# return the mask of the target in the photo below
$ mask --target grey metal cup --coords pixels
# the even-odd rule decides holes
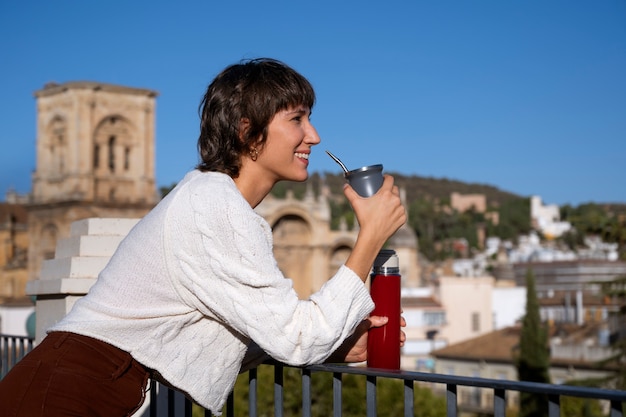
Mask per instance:
[[[378,191],[382,185],[384,179],[382,174],[383,168],[383,164],[377,164],[363,167],[358,169],[352,170],[346,173],[345,177],[348,182],[359,195],[363,197],[370,197]]]

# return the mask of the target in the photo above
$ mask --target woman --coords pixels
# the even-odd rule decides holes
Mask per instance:
[[[361,198],[347,184],[344,191],[356,214],[361,229],[354,247],[344,266],[320,290],[305,301],[299,300],[291,281],[283,277],[272,254],[272,234],[268,223],[253,211],[279,180],[306,181],[311,148],[321,141],[309,118],[316,97],[309,81],[287,66],[275,60],[260,59],[229,66],[209,85],[201,105],[201,127],[198,145],[201,161],[126,237],[92,288],[62,321],[51,328],[45,339],[0,382],[0,416],[102,415],[107,417],[130,415],[142,404],[149,375],[179,389],[217,415],[231,391],[238,373],[253,362],[258,351],[290,365],[303,365],[333,360],[361,362],[366,359],[366,336],[368,327],[385,325],[385,317],[366,317],[374,306],[364,284],[376,255],[388,238],[407,220],[392,178],[387,176],[379,193],[368,199]]]

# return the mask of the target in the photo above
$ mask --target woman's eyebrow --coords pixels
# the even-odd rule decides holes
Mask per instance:
[[[305,113],[305,114],[310,112],[310,110],[304,106],[300,106],[286,110],[286,114],[288,114]]]

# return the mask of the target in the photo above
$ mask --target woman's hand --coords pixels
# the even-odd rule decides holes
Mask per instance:
[[[345,264],[365,281],[368,275],[372,264],[376,256],[385,243],[407,220],[406,211],[402,203],[398,187],[394,185],[394,178],[386,174],[383,184],[378,192],[370,198],[360,197],[353,188],[346,184],[344,188],[344,193],[355,213],[359,224],[359,235],[351,253]]]
[[[330,363],[335,362],[357,363],[367,361],[367,339],[369,328],[380,327],[386,325],[388,321],[387,317],[377,316],[372,316],[361,322],[353,334],[345,340],[343,344],[326,360]],[[401,329],[399,343],[400,347],[404,346],[406,339],[406,333]],[[400,327],[406,327],[406,320],[401,316]]]
[[[344,187],[344,193],[356,214],[360,229],[370,229],[380,234],[379,238],[383,243],[397,231],[406,221],[406,211],[402,204],[398,187],[394,185],[394,181],[393,177],[389,175],[385,175],[384,181],[378,192],[372,196],[367,198],[361,197],[348,183]]]

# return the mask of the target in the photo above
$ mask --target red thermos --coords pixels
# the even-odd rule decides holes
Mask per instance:
[[[370,329],[368,335],[368,358],[367,363],[369,367],[397,370],[400,369],[400,330],[401,307],[400,303],[401,281],[399,270],[399,260],[394,250],[384,249],[379,252],[374,264],[371,276],[370,291],[375,307],[371,315],[388,317],[388,322],[384,326]]]

